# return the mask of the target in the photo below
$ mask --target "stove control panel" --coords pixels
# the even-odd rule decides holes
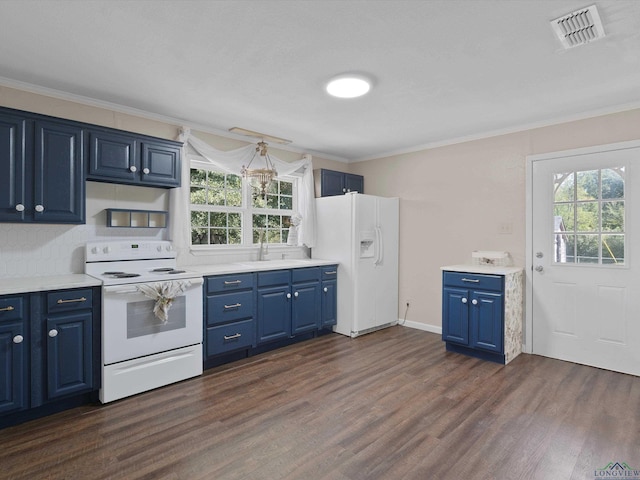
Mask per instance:
[[[170,241],[150,240],[134,240],[97,241],[95,242],[87,242],[85,249],[86,257],[86,262],[133,260],[175,258],[176,254]]]

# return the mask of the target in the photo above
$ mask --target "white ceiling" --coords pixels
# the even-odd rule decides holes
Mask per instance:
[[[584,46],[565,51],[551,30],[550,20],[591,4],[594,0],[289,0],[0,0],[0,83],[11,86],[41,87],[131,108],[178,120],[189,126],[224,132],[235,126],[293,140],[293,148],[330,158],[354,161],[487,135],[640,106],[640,0],[595,0],[607,37]],[[359,99],[340,100],[329,97],[322,88],[330,76],[350,71],[365,72],[376,80],[371,93]]]

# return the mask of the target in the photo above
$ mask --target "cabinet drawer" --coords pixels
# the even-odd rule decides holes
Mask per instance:
[[[230,292],[231,293],[214,295],[207,298],[207,324],[211,325],[223,323],[253,316],[253,308],[254,304],[253,295],[253,290],[248,291]]]
[[[11,320],[19,319],[23,318],[23,297],[5,297],[0,299],[0,322]]]
[[[320,267],[311,267],[309,268],[301,268],[292,270],[292,283],[304,282],[313,281],[319,281],[321,276]]]
[[[47,309],[48,313],[67,311],[71,311],[92,308],[92,289],[82,289],[80,290],[68,290],[52,292],[47,294]]]
[[[206,282],[206,291],[209,293],[224,292],[236,290],[252,288],[253,286],[253,273],[243,273],[241,274],[235,274],[207,277]]]
[[[290,280],[290,270],[275,270],[277,271],[259,272],[258,275],[258,287],[266,286],[281,285],[289,284]]]
[[[327,266],[321,267],[322,275],[322,280],[329,280],[336,279],[337,277],[338,269],[338,265],[329,265],[331,266]]]
[[[445,286],[450,286],[476,289],[502,291],[504,277],[500,275],[495,275],[455,272],[445,271],[443,274],[443,282]]]
[[[216,355],[234,350],[253,346],[255,329],[253,320],[249,319],[228,324],[207,328],[207,356]]]

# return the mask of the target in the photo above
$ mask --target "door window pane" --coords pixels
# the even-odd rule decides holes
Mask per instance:
[[[594,170],[592,171],[582,171],[576,172],[577,179],[576,200],[597,200],[599,197],[598,193],[599,187],[599,170]]]

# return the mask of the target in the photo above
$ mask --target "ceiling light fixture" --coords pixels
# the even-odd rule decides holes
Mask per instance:
[[[251,185],[259,191],[261,195],[266,197],[267,189],[273,180],[273,179],[277,177],[277,172],[269,155],[267,150],[268,144],[261,140],[257,145],[253,156],[247,166],[242,166],[241,172],[242,176],[250,181]],[[265,167],[263,168],[250,168],[258,153],[260,157],[264,157]]]
[[[371,85],[371,81],[362,75],[348,74],[337,76],[330,80],[326,86],[326,92],[335,97],[342,98],[354,98],[362,96],[369,92]]]

